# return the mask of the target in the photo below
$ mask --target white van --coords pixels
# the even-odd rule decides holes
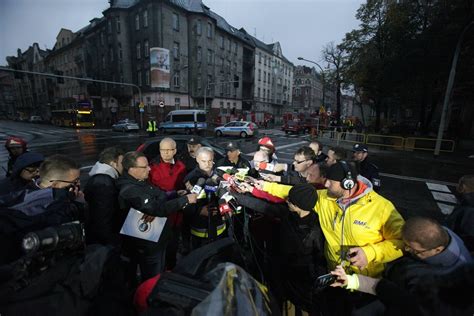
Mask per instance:
[[[161,133],[170,132],[183,132],[187,134],[191,134],[196,127],[198,131],[204,130],[207,128],[206,117],[206,112],[203,110],[176,110],[168,113],[164,121],[159,124],[159,129]]]

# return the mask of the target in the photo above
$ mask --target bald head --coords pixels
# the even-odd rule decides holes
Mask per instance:
[[[176,142],[171,138],[164,138],[160,143],[159,148],[160,146],[160,156],[163,162],[169,163],[173,162],[174,156],[176,153]]]
[[[422,217],[414,217],[407,220],[404,225],[402,229],[402,237],[405,242],[414,242],[418,244],[425,249],[433,249],[440,246],[444,247],[448,245],[449,241],[449,236],[446,230],[436,221],[434,219]]]
[[[306,181],[311,184],[320,184],[324,185],[325,179],[321,175],[320,167],[319,164],[311,164],[313,165],[309,166],[306,172]]]

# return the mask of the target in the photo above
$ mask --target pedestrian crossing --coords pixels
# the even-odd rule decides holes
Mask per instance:
[[[447,185],[440,184],[434,183],[426,182],[426,184],[436,202],[438,207],[443,215],[447,215],[451,214],[459,202],[456,197],[451,191]]]

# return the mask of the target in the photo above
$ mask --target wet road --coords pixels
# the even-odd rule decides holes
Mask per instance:
[[[404,216],[417,215],[428,215],[440,219],[454,207],[456,201],[453,194],[455,184],[461,175],[474,172],[474,163],[453,158],[460,158],[452,155],[444,155],[435,160],[429,153],[421,152],[400,152],[385,150],[370,149],[372,161],[379,166],[381,172],[383,185],[380,193],[391,200]],[[113,132],[107,129],[84,129],[78,130],[47,125],[5,121],[0,121],[0,141],[3,145],[5,140],[8,136],[19,136],[26,140],[31,151],[39,152],[47,156],[54,154],[64,154],[74,158],[82,167],[82,179],[86,181],[88,171],[97,159],[99,153],[108,146],[119,145],[128,151],[134,150],[147,139],[145,134]],[[301,146],[307,144],[307,136],[301,135],[287,135],[277,130],[261,130],[260,134],[268,134],[276,145],[279,159],[284,162],[291,162],[295,151]],[[243,153],[250,154],[256,150],[258,138],[241,139],[233,137],[217,138],[210,137],[212,141],[220,145],[224,145],[230,140],[239,142]],[[8,158],[7,153],[3,146],[0,152],[0,166],[5,166]],[[333,144],[328,140],[322,140],[325,147]],[[347,149],[351,148],[351,143],[341,145]]]

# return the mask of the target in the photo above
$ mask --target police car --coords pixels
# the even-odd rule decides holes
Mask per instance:
[[[244,138],[258,134],[258,128],[256,124],[252,122],[244,121],[232,121],[224,125],[216,128],[215,129],[215,135],[218,137],[225,135],[238,136]]]

